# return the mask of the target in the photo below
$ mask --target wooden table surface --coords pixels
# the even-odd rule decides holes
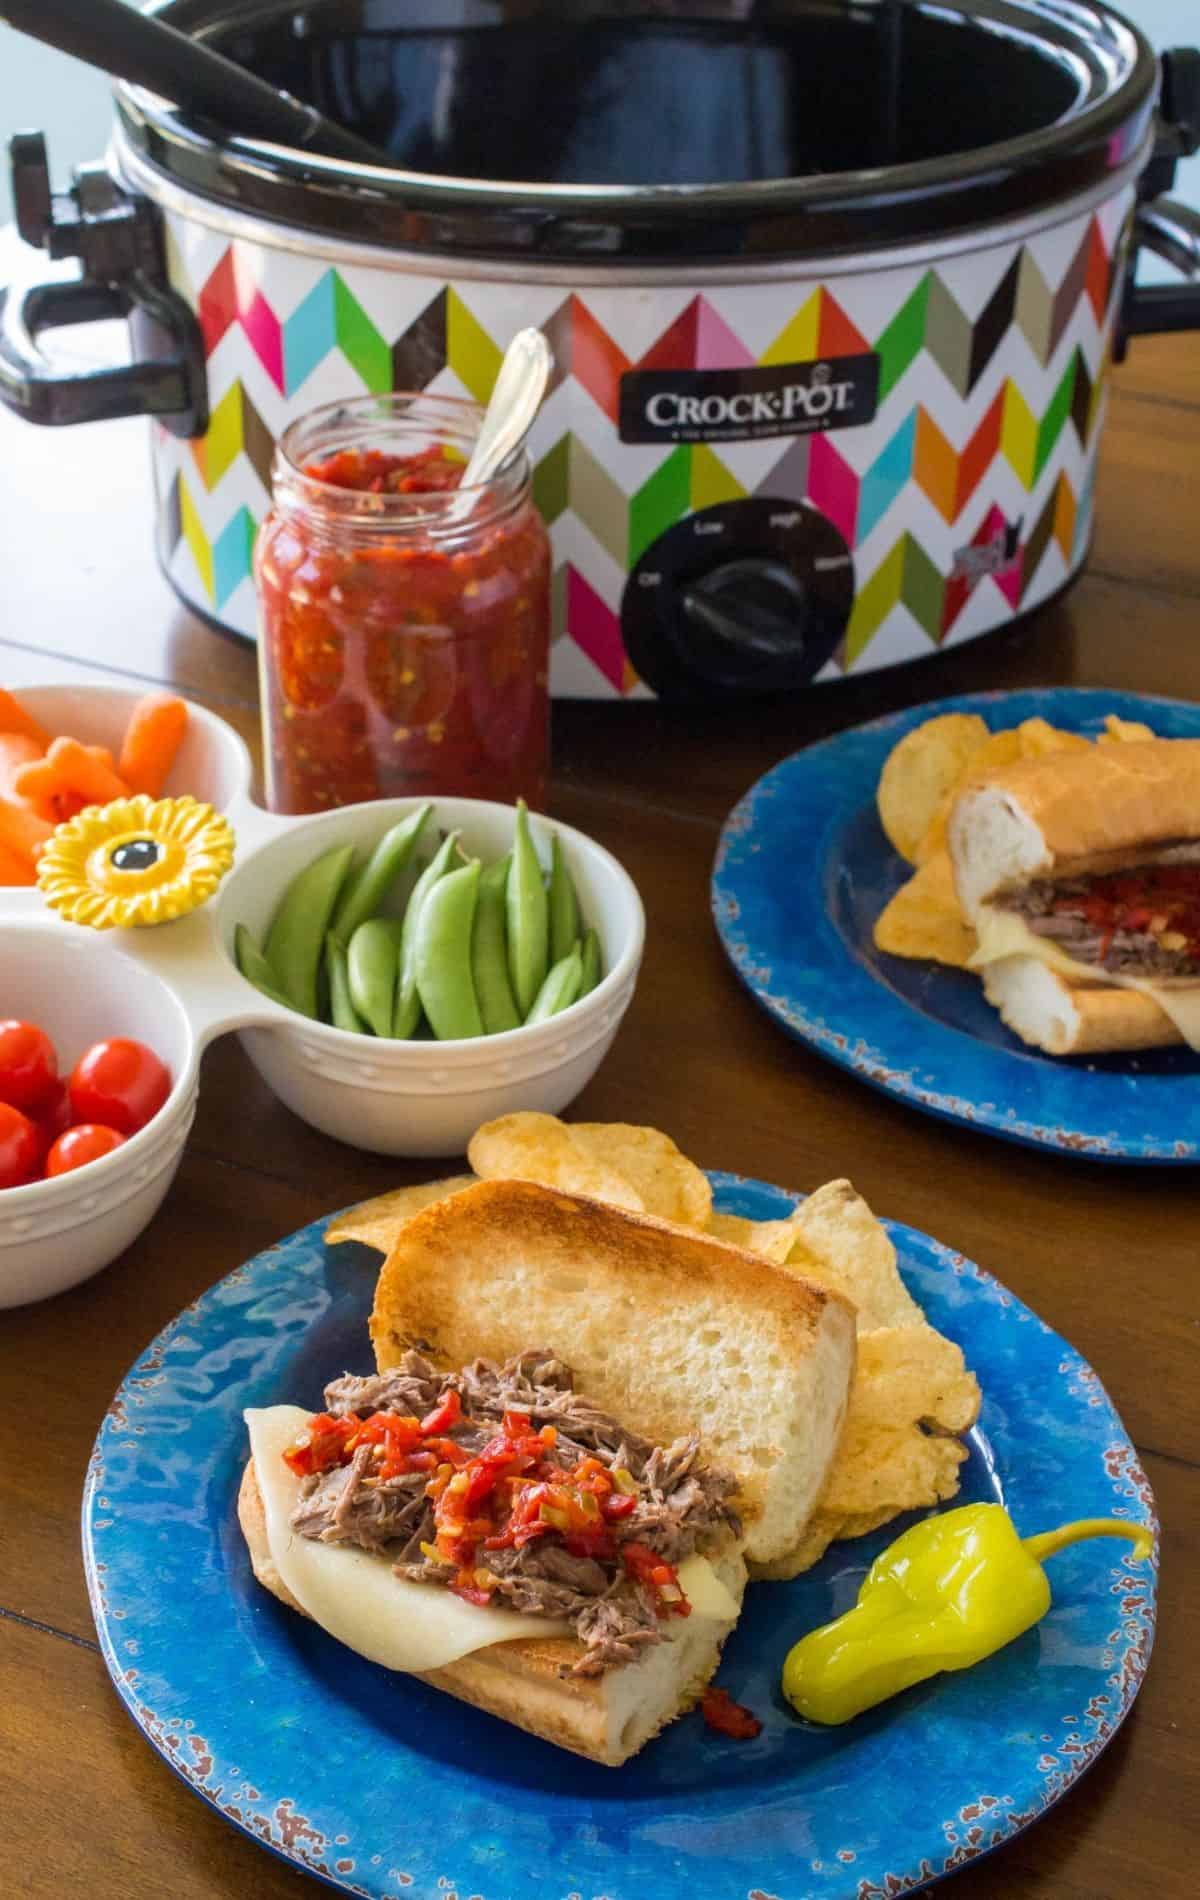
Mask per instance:
[[[709,870],[723,814],[765,769],[806,741],[895,706],[969,688],[1062,683],[1141,689],[1200,701],[1200,342],[1183,337],[1141,341],[1117,377],[1102,452],[1095,545],[1086,577],[1024,633],[881,681],[829,688],[767,710],[721,706],[710,714],[588,703],[555,706],[552,810],[619,854],[645,897],[649,936],[641,985],[613,1051],[573,1111],[583,1118],[655,1122],[698,1161],[806,1189],[848,1173],[878,1210],[936,1235],[994,1271],[1098,1368],[1147,1466],[1164,1524],[1161,1610],[1153,1665],[1133,1714],[1093,1771],[1036,1827],[947,1885],[957,1900],[1044,1896],[1059,1900],[1189,1900],[1195,1891],[1192,1815],[1200,1795],[1195,1659],[1200,1650],[1199,1180],[1196,1172],[1107,1168],[1007,1145],[921,1116],[863,1086],[780,1035],[737,984],[707,923]],[[431,1170],[358,1153],[310,1130],[273,1099],[232,1037],[204,1058],[199,1112],[176,1184],[152,1226],[120,1261],[74,1293],[0,1316],[0,1774],[5,1891],[38,1896],[84,1891],[97,1900],[300,1900],[308,1879],[252,1845],[177,1781],[130,1723],[110,1686],[95,1640],[80,1559],[78,1508],[89,1448],[111,1393],[140,1349],[185,1303],[259,1249],[329,1209]],[[154,566],[145,426],[136,421],[41,433],[0,412],[0,681],[99,680],[169,683],[218,711],[256,745],[256,673],[250,650],[207,630],[177,604]]]

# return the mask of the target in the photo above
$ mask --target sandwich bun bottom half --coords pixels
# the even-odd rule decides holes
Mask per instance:
[[[572,1638],[541,1638],[494,1643],[435,1670],[413,1672],[417,1679],[567,1750],[607,1766],[621,1766],[670,1721],[694,1705],[717,1669],[723,1643],[737,1619],[695,1616],[672,1620],[667,1638],[632,1664],[611,1669],[596,1678],[566,1678],[559,1671],[577,1660],[582,1646]],[[256,1580],[289,1609],[309,1615],[283,1582],[271,1553],[264,1502],[252,1458],[245,1467],[238,1498],[238,1517]],[[738,1550],[731,1545],[710,1559],[717,1577],[740,1607],[747,1572]]]
[[[1178,1045],[1185,1041],[1180,1029],[1152,996],[1140,990],[1072,982],[1061,972],[1033,956],[1009,956],[989,964],[982,970],[985,994],[1009,1029],[1027,1043],[1055,1056],[1130,1052]]]

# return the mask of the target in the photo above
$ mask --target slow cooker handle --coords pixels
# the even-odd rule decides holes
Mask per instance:
[[[1121,361],[1126,340],[1132,335],[1200,329],[1200,234],[1200,211],[1166,195],[1174,181],[1177,162],[1200,150],[1200,49],[1175,47],[1161,56],[1162,83],[1155,150],[1139,185],[1143,195],[1135,211],[1126,287],[1115,357]],[[1138,251],[1143,248],[1157,255],[1190,280],[1186,285],[1138,285],[1133,281]]]
[[[1200,211],[1172,198],[1162,196],[1139,206],[1135,217],[1134,244],[1155,254],[1191,280],[1200,279]],[[1200,329],[1200,283],[1193,281],[1185,285],[1132,285],[1123,312],[1123,328],[1126,335]]]
[[[171,433],[187,437],[204,433],[208,418],[203,340],[193,311],[167,283],[156,216],[150,204],[123,191],[102,166],[79,168],[69,195],[51,195],[44,137],[39,132],[15,135],[9,144],[18,232],[26,242],[47,249],[53,259],[80,258],[81,274],[48,282],[25,282],[0,289],[0,401],[28,420],[48,426],[145,414],[156,416]],[[42,330],[129,316],[136,360],[116,368],[84,370],[54,362],[38,342]]]

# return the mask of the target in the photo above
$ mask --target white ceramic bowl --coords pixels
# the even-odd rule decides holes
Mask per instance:
[[[132,1036],[152,1047],[172,1072],[173,1088],[159,1115],[110,1155],[64,1176],[0,1191],[0,1309],[47,1297],[91,1277],[130,1245],[155,1214],[177,1169],[195,1110],[199,1055],[183,1003],[166,984],[89,931],[6,919],[0,929],[0,991],[4,1016],[37,1022],[53,1040],[64,1076],[89,1045],[108,1036]]]
[[[388,1041],[327,1027],[268,1004],[268,1023],[242,1029],[242,1041],[257,1069],[282,1100],[308,1123],[356,1147],[393,1155],[438,1157],[461,1153],[474,1129],[485,1120],[520,1108],[558,1113],[595,1074],[633,994],[643,949],[644,913],[635,886],[614,857],[583,834],[535,815],[530,822],[536,845],[548,866],[551,834],[557,831],[586,922],[598,931],[605,975],[595,989],[578,1003],[545,1023],[466,1042]],[[344,841],[368,848],[395,822],[422,801],[401,799],[362,804],[290,823],[267,842],[241,858],[216,899],[216,930],[231,967],[234,927],[244,923],[261,943],[280,897],[294,875],[326,850]],[[445,830],[461,829],[464,848],[491,861],[512,848],[515,818],[512,808],[482,801],[442,798],[435,801],[437,823]]]

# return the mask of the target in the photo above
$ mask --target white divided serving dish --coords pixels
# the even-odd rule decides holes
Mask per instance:
[[[37,1020],[56,1042],[64,1071],[90,1041],[130,1033],[154,1047],[173,1072],[172,1094],[154,1121],[111,1155],[76,1173],[0,1192],[0,1307],[47,1296],[95,1273],[134,1239],[155,1212],[177,1167],[194,1110],[199,1055],[215,1036],[236,1029],[254,1065],[283,1102],[309,1124],[355,1147],[390,1155],[441,1157],[460,1153],[480,1122],[520,1108],[559,1112],[580,1092],[603,1061],[634,991],[643,950],[645,917],[636,888],[615,857],[584,834],[534,815],[530,827],[545,864],[557,833],[587,921],[599,934],[604,975],[594,990],[556,1019],[498,1035],[459,1042],[385,1041],[316,1023],[269,1000],[241,976],[233,959],[234,928],[244,923],[260,942],[281,895],[297,871],[338,842],[368,847],[421,800],[393,798],[298,818],[267,814],[250,799],[251,761],[242,739],[215,715],[189,701],[190,730],[165,792],[189,792],[227,815],[238,839],[235,864],[213,901],[172,924],[99,933],[64,923],[45,909],[37,890],[0,890],[0,972],[5,1014]],[[18,698],[48,729],[115,747],[138,693],[109,686],[18,688]],[[512,847],[515,820],[513,808],[476,800],[441,797],[433,802],[440,830],[461,829],[465,849],[493,859]]]

